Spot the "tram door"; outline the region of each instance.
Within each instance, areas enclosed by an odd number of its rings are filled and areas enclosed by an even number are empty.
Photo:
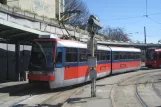
[[[64,54],[63,56],[64,52],[63,48],[57,48],[56,57],[55,64],[56,62],[55,67],[55,73],[54,71],[55,75],[55,82],[57,82],[61,87],[63,85],[64,77],[64,65],[63,67],[64,63],[63,65],[64,60],[64,56],[63,58]]]
[[[65,66],[64,77],[65,82],[66,80],[66,84],[63,85],[68,85],[77,84],[78,83],[78,79],[77,79],[79,75],[78,74],[78,49],[76,48],[71,48],[67,47],[66,50],[66,54],[64,55],[65,57]]]

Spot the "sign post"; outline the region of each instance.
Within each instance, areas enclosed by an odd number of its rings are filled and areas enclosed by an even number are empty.
[[[95,68],[97,65],[97,58],[95,58],[94,53],[95,49],[97,49],[97,43],[95,39],[94,40],[95,31],[96,33],[99,29],[103,28],[102,27],[99,22],[98,18],[92,15],[89,17],[88,24],[88,30],[90,34],[91,37],[87,44],[87,47],[88,49],[91,53],[91,57],[88,58],[88,64],[89,68],[91,68],[89,72],[90,72],[91,86],[91,97],[96,97],[96,84],[97,74]]]

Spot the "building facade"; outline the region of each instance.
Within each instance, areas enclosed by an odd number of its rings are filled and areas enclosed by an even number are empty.
[[[2,4],[6,4],[12,7],[13,7],[29,12],[36,14],[40,16],[54,19],[57,17],[55,16],[60,16],[60,13],[64,11],[64,0],[1,0],[3,1]]]

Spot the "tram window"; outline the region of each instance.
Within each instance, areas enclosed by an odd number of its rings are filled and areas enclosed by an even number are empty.
[[[106,59],[104,52],[105,51],[100,51],[100,60],[106,60],[105,57]]]
[[[86,49],[80,49],[80,57],[79,61],[84,62],[82,61],[87,61],[87,56]]]
[[[157,53],[154,53],[154,58],[156,61],[157,57]]]
[[[118,52],[114,52],[114,60],[119,60],[119,53]]]
[[[95,57],[97,57],[97,61],[99,61],[100,60],[99,55],[99,51],[95,51]]]
[[[107,60],[110,60],[110,54],[107,54]]]
[[[130,59],[130,55],[129,54],[131,53],[127,52],[120,52],[120,59]]]
[[[87,58],[91,56],[91,52],[87,50]]]
[[[135,55],[132,51],[131,55],[131,59],[135,59]]]
[[[109,60],[110,58],[109,59],[110,55],[109,57],[109,52],[107,51],[100,51],[100,60]]]
[[[56,58],[56,63],[62,63],[62,52],[58,52]]]
[[[135,52],[131,54],[133,54],[133,59],[135,59]]]
[[[97,59],[98,62],[100,60],[99,51],[95,51],[94,55]],[[91,51],[90,53],[87,49],[87,57],[90,57],[91,55]]]
[[[130,52],[128,52],[128,59],[134,59],[134,53]]]
[[[131,59],[131,53],[129,52],[127,52],[127,59]]]
[[[124,59],[128,59],[128,52],[125,52],[124,57]]]
[[[77,62],[77,48],[66,48],[66,62]]]
[[[125,52],[120,52],[120,59],[127,59],[127,55],[129,55]]]
[[[140,59],[141,58],[141,54],[139,53],[135,53],[135,59]]]
[[[120,52],[120,59],[123,59],[123,52]]]
[[[159,53],[159,57],[161,60],[161,53]]]

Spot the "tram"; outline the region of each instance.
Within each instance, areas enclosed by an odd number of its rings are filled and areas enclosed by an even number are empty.
[[[161,49],[148,49],[146,53],[146,55],[145,66],[149,68],[161,68]]]
[[[76,41],[68,40],[64,40],[53,38],[38,38],[40,39],[35,39],[32,46],[31,57],[29,65],[29,73],[28,75],[29,83],[36,82],[45,82],[50,85],[49,86],[51,89],[68,86],[82,83],[86,82],[90,80],[89,75],[89,70],[92,69],[88,67],[87,60],[88,56],[90,56],[90,52],[87,49],[87,44]],[[109,47],[105,46],[97,45],[97,49],[95,52],[95,57],[97,57],[97,65],[96,69],[97,73],[97,78],[99,78],[110,75],[110,74],[126,72],[130,71],[139,70],[141,67],[141,63],[140,56],[141,52],[140,49],[135,48],[115,47]]]

